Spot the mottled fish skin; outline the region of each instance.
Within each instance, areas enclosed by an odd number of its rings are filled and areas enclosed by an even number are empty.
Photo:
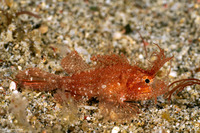
[[[118,108],[122,111],[116,111],[119,112],[129,112],[128,115],[138,110],[136,105],[130,102],[146,100],[151,99],[155,99],[155,104],[158,96],[166,94],[169,99],[176,90],[180,91],[186,86],[194,84],[200,84],[200,80],[196,79],[188,79],[182,80],[172,83],[168,86],[168,74],[162,79],[157,79],[156,76],[157,73],[164,64],[174,57],[166,57],[163,50],[157,45],[159,52],[155,51],[151,54],[157,58],[151,63],[147,69],[140,68],[137,64],[130,64],[126,57],[123,55],[100,55],[94,56],[90,59],[95,63],[91,66],[86,63],[76,51],[70,53],[62,60],[61,65],[69,75],[63,77],[43,71],[37,68],[30,68],[26,70],[22,71],[17,74],[15,79],[19,86],[36,90],[45,91],[50,91],[56,89],[61,90],[67,98],[70,94],[77,101],[81,100],[83,97],[89,99],[95,97],[99,100],[101,105],[106,108]],[[173,89],[169,90],[170,87],[176,83],[180,83]]]

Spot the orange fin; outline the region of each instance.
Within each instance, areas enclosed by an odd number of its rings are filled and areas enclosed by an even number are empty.
[[[151,75],[155,76],[160,69],[162,67],[163,67],[164,64],[172,59],[174,56],[168,57],[167,58],[164,52],[164,49],[160,48],[159,45],[155,44],[159,49],[161,51],[157,52],[159,51],[154,51],[151,55],[151,56],[155,56],[157,57],[156,60],[155,59],[152,63],[151,61],[151,66],[150,66],[148,70],[147,68],[147,72]]]
[[[196,84],[196,85],[200,85],[200,80],[195,78],[190,78],[192,79],[181,79],[173,82],[169,85],[168,86],[168,90],[170,87],[174,87],[167,93],[166,92],[165,98],[168,98],[168,102],[170,100],[173,93],[176,92],[176,94],[177,94],[183,90],[186,86],[190,86]]]
[[[38,68],[30,68],[28,69],[27,69],[18,73],[15,80],[19,86],[32,89],[44,91],[49,91],[58,88],[60,88],[60,84],[59,84],[61,77],[54,74],[49,73],[41,70]]]
[[[99,67],[106,66],[120,64],[120,65],[124,64],[122,65],[130,65],[128,60],[127,59],[123,54],[119,55],[111,54],[113,55],[97,55],[92,57],[91,59],[92,61],[96,61],[97,63],[96,67],[97,66]]]
[[[62,59],[61,64],[61,65],[67,73],[73,73],[71,74],[78,72],[83,71],[90,68],[89,67],[89,66],[76,51],[72,51],[74,52],[69,53],[66,57]]]
[[[99,104],[100,112],[104,117],[105,120],[113,120],[119,122],[119,123],[124,122],[130,119],[134,118],[139,111],[139,105],[135,103],[130,103],[122,102],[124,103],[113,102],[101,101]]]

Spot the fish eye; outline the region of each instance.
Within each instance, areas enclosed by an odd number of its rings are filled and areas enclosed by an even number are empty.
[[[145,83],[150,83],[150,80],[149,79],[145,79]]]

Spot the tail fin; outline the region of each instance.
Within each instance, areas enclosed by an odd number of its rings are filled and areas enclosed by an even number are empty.
[[[53,90],[57,88],[60,88],[60,81],[61,77],[57,75],[53,74],[43,71],[38,68],[31,68],[27,69],[18,73],[15,80],[20,87],[30,88],[31,89],[43,91],[48,91]]]

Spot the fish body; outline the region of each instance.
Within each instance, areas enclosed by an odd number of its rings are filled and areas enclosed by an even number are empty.
[[[130,82],[134,80],[136,81],[139,74],[140,76],[142,72],[136,67],[129,65],[122,65],[116,64],[114,65],[108,66],[100,68],[82,72],[74,74],[71,76],[67,77],[63,77],[62,84],[62,88],[71,93],[72,94],[79,96],[85,96],[89,98],[89,99],[92,97],[96,97],[100,100],[107,100],[111,101],[112,100],[122,102],[125,100],[129,99],[130,95],[128,93],[131,91],[130,88],[133,91],[135,91],[134,95],[140,94],[138,93],[142,92],[138,89],[138,87],[142,86],[138,84],[131,88]],[[136,96],[134,100],[139,100]]]
[[[137,111],[137,105],[132,102],[141,101],[151,99],[155,99],[155,103],[158,96],[166,94],[169,99],[176,90],[181,91],[186,86],[194,84],[200,84],[200,80],[196,79],[185,79],[178,81],[176,81],[168,85],[168,74],[164,79],[159,79],[156,77],[157,73],[164,64],[174,57],[166,57],[163,50],[157,45],[160,51],[154,51],[152,55],[156,57],[155,61],[152,61],[147,69],[143,69],[136,64],[130,64],[126,57],[123,55],[101,55],[93,56],[90,60],[94,62],[93,65],[88,65],[79,55],[76,51],[71,52],[61,61],[61,65],[63,68],[69,75],[64,77],[46,72],[37,68],[30,68],[19,72],[16,76],[15,80],[20,87],[25,88],[29,88],[34,90],[45,91],[50,91],[56,89],[61,90],[59,95],[63,93],[66,97],[71,96],[77,101],[84,98],[89,99],[93,97],[97,98],[104,109],[107,109],[107,113],[113,111],[108,111],[108,109],[113,110],[116,112],[124,114],[125,111],[129,115]],[[173,88],[174,89],[169,90],[169,86],[170,87],[177,83],[178,85]]]
[[[154,90],[152,87],[154,79],[155,79],[154,74],[142,69],[136,65],[131,65],[126,58],[122,55],[106,55],[104,56],[98,55],[91,58],[92,60],[97,62],[97,64],[93,66],[87,66],[87,65],[78,54],[77,52],[72,52],[63,59],[61,64],[66,71],[72,75],[63,77],[45,72],[37,68],[31,68],[20,72],[16,75],[16,79],[19,85],[37,90],[46,90],[44,91],[52,90],[57,88],[62,90],[67,93],[69,93],[77,99],[80,99],[80,97],[86,97],[89,99],[93,97],[97,97],[101,101],[113,101],[117,102],[132,101],[145,100],[150,99],[153,97],[157,97],[156,93],[154,94],[156,88],[154,84]],[[75,72],[74,69],[78,69]]]

